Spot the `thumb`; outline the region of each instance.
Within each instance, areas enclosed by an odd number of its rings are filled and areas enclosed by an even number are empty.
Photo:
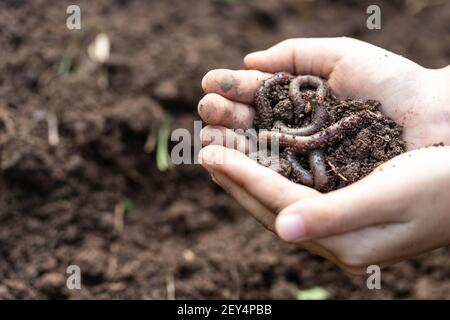
[[[342,56],[343,48],[347,46],[348,40],[341,38],[298,38],[285,40],[277,44],[266,50],[256,52],[248,54],[244,59],[244,65],[249,69],[254,69],[272,73],[283,71],[289,72],[295,74],[313,74],[323,78],[327,78],[334,68],[337,60]]]
[[[436,199],[436,191],[445,189],[448,176],[442,172],[448,172],[448,161],[450,154],[450,147],[429,147],[405,153],[391,160],[376,168],[371,174],[359,181],[345,188],[322,195],[301,200],[285,208],[278,216],[276,222],[276,230],[280,237],[287,241],[299,241],[322,238],[340,234],[365,227],[393,223],[405,223],[411,219],[410,213],[424,206],[419,204],[430,203],[430,199]]]
[[[392,170],[378,170],[356,183],[342,189],[314,197],[302,199],[285,208],[278,216],[276,222],[276,231],[283,240],[293,242],[329,237],[372,225],[405,221],[402,214],[408,204],[404,199],[401,180],[397,178]]]

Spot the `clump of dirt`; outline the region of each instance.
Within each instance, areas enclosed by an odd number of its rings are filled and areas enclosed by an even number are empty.
[[[339,99],[332,93],[324,80],[313,76],[294,76],[284,73],[279,73],[265,81],[255,94],[256,117],[254,123],[255,127],[260,130],[259,141],[278,139],[280,147],[280,164],[277,171],[292,181],[312,187],[320,191],[327,192],[344,187],[361,179],[374,170],[377,166],[406,151],[406,143],[402,138],[402,127],[391,119],[381,113],[381,104],[376,100]],[[260,158],[259,163],[267,166],[274,163]],[[262,133],[261,129],[270,130]]]

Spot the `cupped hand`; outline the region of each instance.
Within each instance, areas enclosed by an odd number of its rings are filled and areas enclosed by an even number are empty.
[[[218,184],[230,193],[259,220],[271,230],[276,230],[282,239],[301,243],[308,249],[334,261],[348,271],[361,272],[369,264],[385,265],[450,243],[450,202],[447,198],[450,181],[450,147],[434,147],[408,152],[378,167],[373,173],[356,183],[343,189],[324,194],[294,183],[249,159],[243,153],[212,144],[201,151],[200,160]],[[235,146],[244,152],[245,139],[231,129],[245,129],[252,126],[254,110],[251,106],[255,90],[274,72],[285,71],[295,74],[314,74],[327,80],[333,92],[342,97],[348,96],[379,100],[383,105],[382,112],[404,126],[404,137],[410,150],[436,143],[450,144],[450,97],[445,88],[450,79],[448,68],[437,70],[426,69],[400,56],[363,42],[348,38],[289,39],[269,49],[248,55],[244,60],[246,67],[253,70],[213,70],[204,77],[202,85],[206,95],[199,103],[199,114],[208,125],[200,133],[205,144],[218,134],[238,142]]]

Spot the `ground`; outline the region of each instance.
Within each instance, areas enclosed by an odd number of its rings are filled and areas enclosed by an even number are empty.
[[[445,1],[288,1],[202,0],[198,1],[78,0],[82,13],[82,31],[69,31],[66,27],[68,1],[44,1],[2,0],[0,7],[0,238],[0,298],[296,298],[298,290],[321,285],[335,298],[450,298],[449,248],[444,248],[383,270],[381,290],[367,290],[365,278],[347,275],[328,262],[311,255],[295,245],[285,244],[260,226],[228,196],[211,182],[208,175],[197,165],[181,165],[163,173],[156,167],[154,145],[159,126],[171,114],[171,128],[186,127],[192,129],[201,92],[200,81],[204,73],[213,68],[240,68],[244,53],[265,48],[288,37],[323,36],[352,36],[384,47],[429,67],[441,67],[447,64],[450,53],[450,3]],[[111,58],[103,66],[92,62],[87,54],[87,47],[99,32],[105,32],[111,40]],[[365,8],[377,2],[382,9],[382,30],[367,30]],[[66,290],[66,267],[79,264],[82,274],[82,290]],[[49,146],[48,129],[57,122],[60,143]]]

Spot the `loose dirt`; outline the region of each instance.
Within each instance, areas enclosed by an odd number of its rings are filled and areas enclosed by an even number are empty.
[[[279,172],[293,181],[326,192],[341,188],[361,179],[370,173],[375,168],[390,159],[406,151],[406,142],[402,140],[402,127],[384,115],[380,111],[380,103],[373,100],[366,101],[351,99],[340,100],[331,92],[325,80],[308,76],[300,76],[299,79],[315,79],[326,89],[323,97],[319,97],[318,90],[309,86],[304,87],[295,95],[291,95],[289,87],[293,85],[294,80],[283,81],[275,85],[267,85],[277,77],[288,77],[294,79],[293,75],[279,74],[267,80],[255,96],[257,114],[255,120],[255,127],[259,128],[266,118],[273,118],[271,125],[270,131],[279,132],[280,144],[284,136],[288,136],[292,142],[291,146],[280,147],[281,163]],[[313,147],[308,151],[297,150],[293,144],[295,136],[300,138],[317,137],[304,144],[305,147],[312,146],[315,141],[330,141],[322,148]],[[328,131],[337,132],[343,125],[335,126],[345,119],[355,120],[357,116],[361,120],[346,130],[337,134],[333,141],[331,138],[324,139],[319,136]],[[268,99],[267,109],[258,105],[259,99]],[[295,132],[300,127],[302,131],[312,125],[316,127],[306,134],[302,132]],[[320,152],[319,158],[314,161],[310,161],[312,152]],[[320,174],[315,180],[325,180],[321,185],[313,182],[315,174]],[[320,115],[319,108],[325,109]],[[264,159],[263,164],[268,162]],[[279,127],[280,122],[283,127]]]
[[[344,274],[330,263],[279,240],[260,226],[227,195],[213,184],[202,168],[193,165],[179,166],[165,172],[158,172],[152,146],[161,121],[171,113],[171,128],[192,127],[201,93],[200,80],[212,68],[241,68],[242,57],[250,51],[262,49],[289,37],[346,35],[360,38],[407,56],[428,67],[441,67],[448,63],[450,44],[448,29],[450,2],[428,7],[414,14],[407,1],[377,1],[382,10],[383,23],[381,32],[366,29],[366,7],[374,1],[308,1],[306,8],[301,2],[284,0],[226,1],[201,0],[197,1],[77,0],[82,10],[82,30],[70,32],[66,27],[66,8],[72,1],[23,0],[1,0],[0,8],[0,214],[0,298],[168,298],[174,293],[176,298],[295,298],[298,290],[322,285],[335,298],[450,298],[450,265],[448,247],[383,270],[381,290],[367,290],[365,279]],[[94,64],[87,55],[87,47],[100,31],[106,33],[111,40],[111,57],[105,65]],[[79,264],[82,274],[82,290],[69,290],[65,287],[66,267]],[[58,120],[59,144],[51,147],[48,140],[48,119],[54,118]],[[69,47],[72,59],[69,72],[61,77],[57,73]],[[339,169],[350,178],[344,159]],[[134,205],[124,213],[124,202]]]

